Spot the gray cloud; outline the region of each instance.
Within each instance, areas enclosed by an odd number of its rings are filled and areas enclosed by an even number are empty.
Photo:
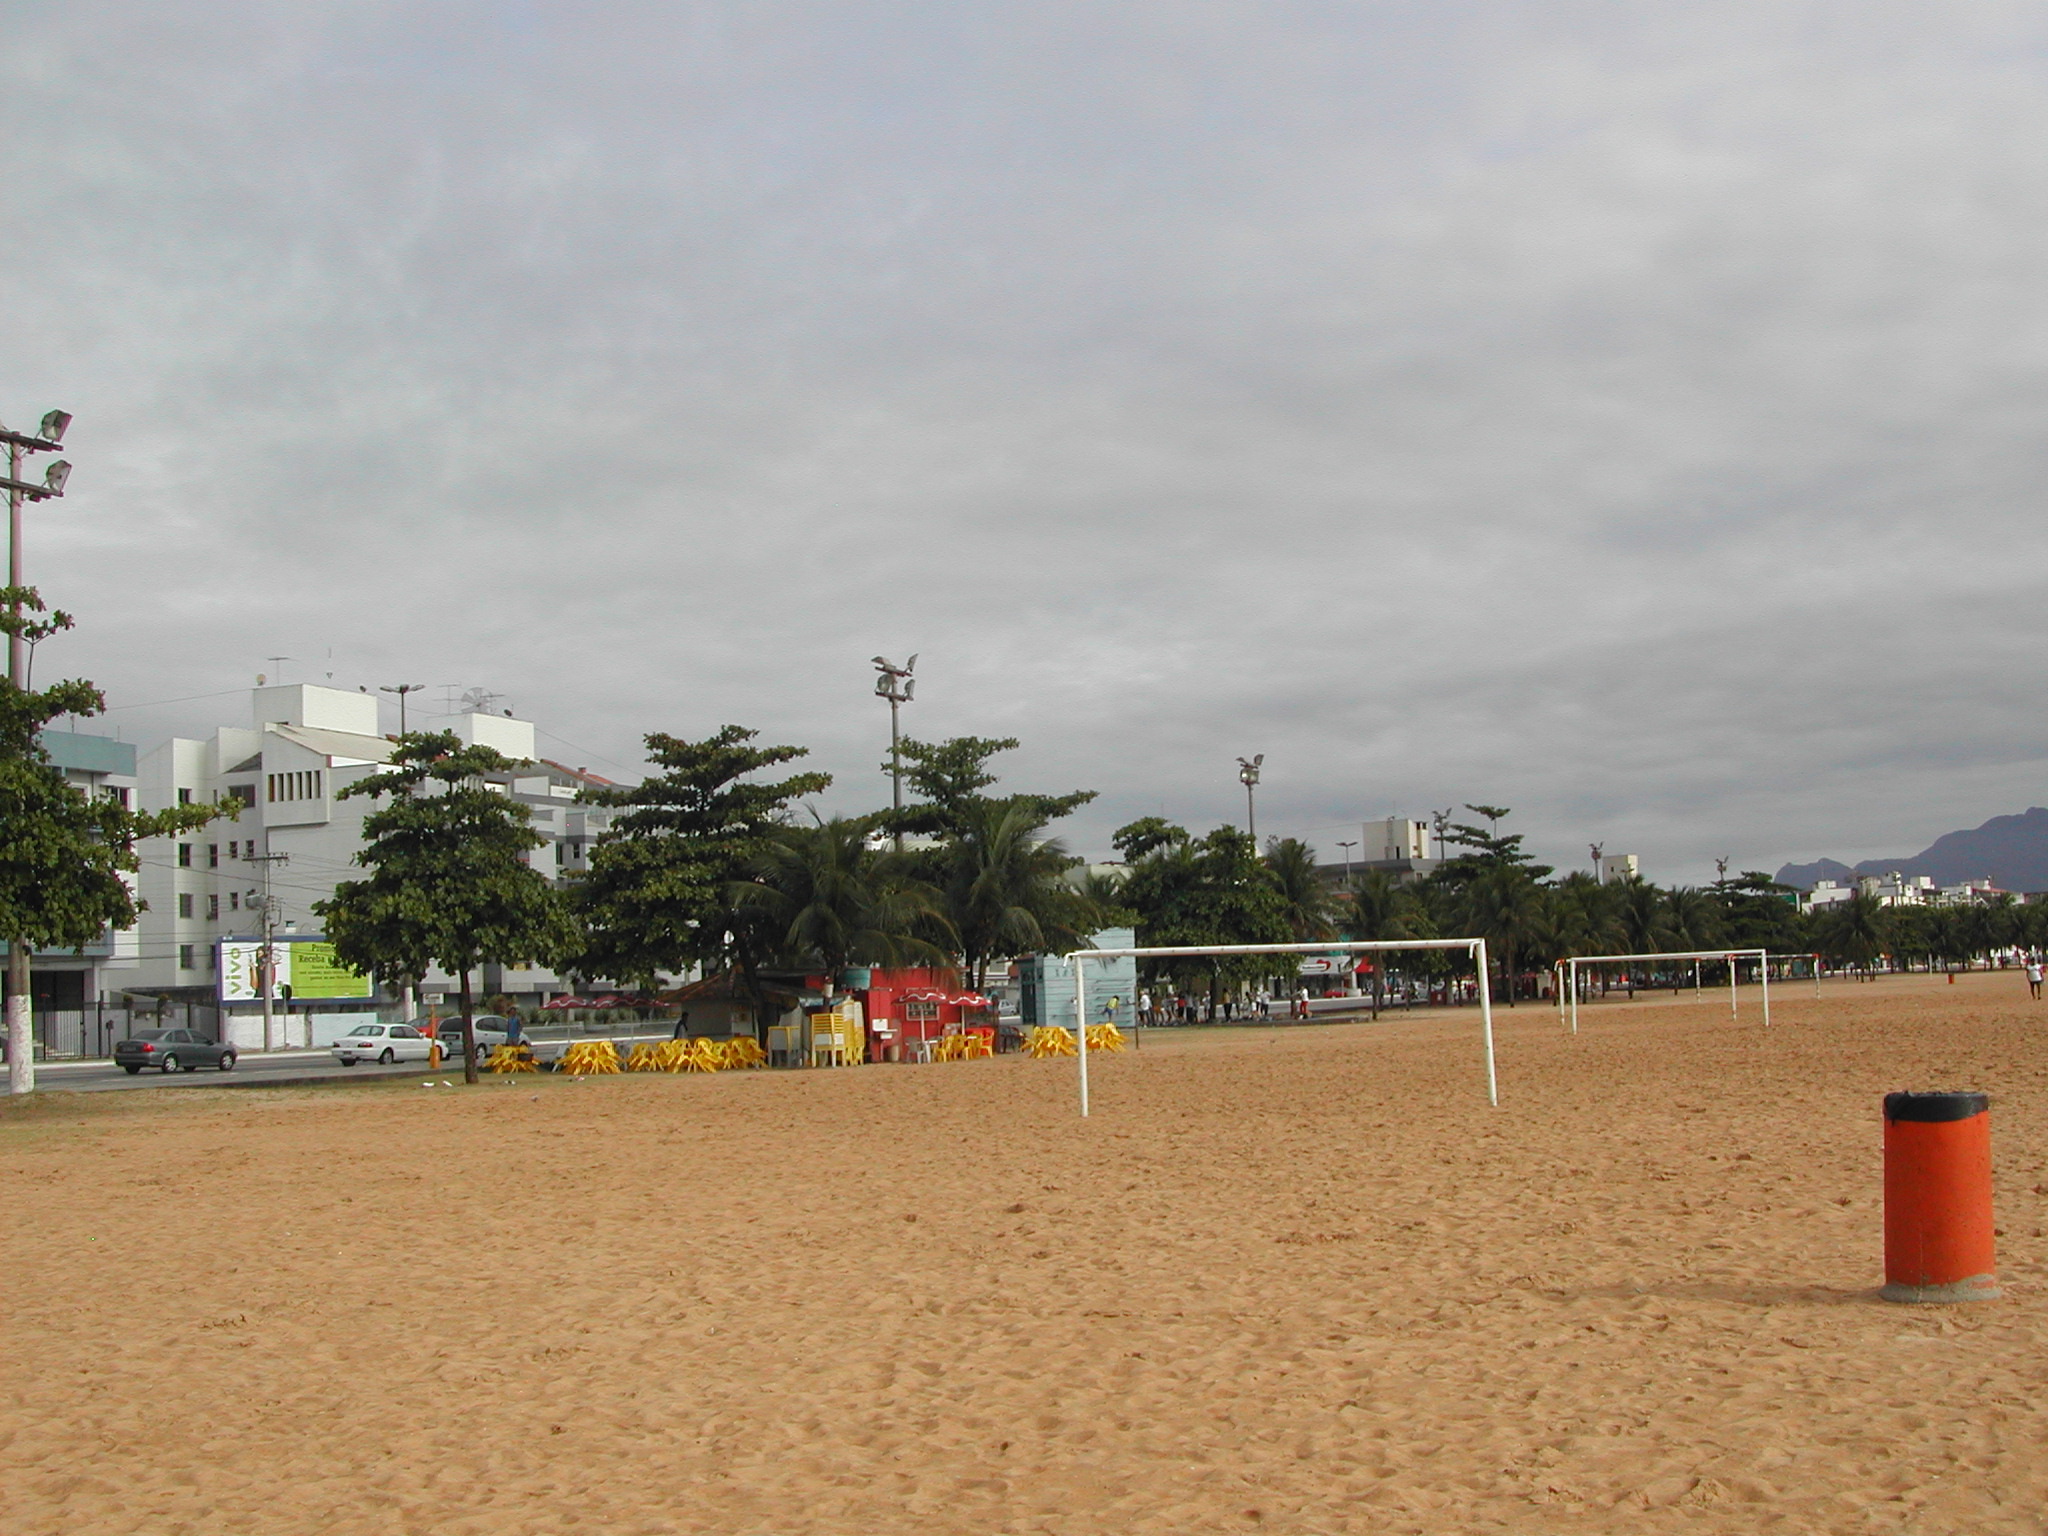
[[[85,622],[38,663],[102,680],[130,737],[207,728],[235,698],[136,707],[242,687],[280,653],[292,678],[494,686],[577,761],[630,769],[640,732],[742,721],[814,747],[848,809],[876,803],[885,718],[867,691],[869,654],[922,651],[915,731],[1020,735],[1015,782],[1102,789],[1074,839],[1092,852],[1131,814],[1237,818],[1236,754],[1268,753],[1260,825],[1333,845],[1346,821],[1474,799],[1508,803],[1546,855],[1575,863],[1589,839],[1637,849],[1660,878],[1701,878],[1716,853],[1750,864],[1898,851],[2045,797],[2038,685],[2048,360],[2048,109],[2039,11],[2004,5],[729,5],[142,5],[19,6],[0,73],[8,178],[9,420],[61,403],[77,413],[74,495],[32,515],[31,575]]]

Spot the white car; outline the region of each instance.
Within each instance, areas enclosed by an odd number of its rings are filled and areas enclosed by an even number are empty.
[[[331,1050],[342,1066],[354,1066],[359,1060],[388,1065],[398,1061],[428,1061],[432,1042],[411,1024],[360,1024],[334,1043]]]

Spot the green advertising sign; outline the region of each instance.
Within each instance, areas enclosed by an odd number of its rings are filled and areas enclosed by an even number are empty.
[[[373,995],[373,986],[367,977],[342,965],[337,961],[333,943],[322,940],[301,940],[290,945],[290,982],[294,1001],[361,999]]]

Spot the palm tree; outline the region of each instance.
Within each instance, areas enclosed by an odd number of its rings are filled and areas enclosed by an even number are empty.
[[[894,856],[879,852],[870,845],[872,829],[869,819],[836,817],[812,825],[779,827],[748,867],[753,878],[732,887],[733,904],[741,913],[760,918],[790,960],[817,963],[834,984],[845,967],[857,963],[900,964],[913,959],[944,962],[949,953],[924,935],[949,935],[938,892],[907,875]]]
[[[1078,863],[1057,840],[1041,837],[1046,822],[1031,807],[1017,802],[985,800],[969,804],[949,846],[943,895],[945,912],[957,942],[970,985],[979,991],[990,959],[1022,953],[1071,950],[1085,946],[1087,933],[1102,925],[1102,907],[1068,883],[1068,874]]]
[[[1285,906],[1285,917],[1297,943],[1334,937],[1333,901],[1318,869],[1315,849],[1297,838],[1269,839],[1263,863],[1277,886]]]
[[[1832,907],[1816,926],[1815,937],[1819,948],[1828,958],[1866,969],[1884,949],[1885,937],[1884,909],[1876,898],[1859,892]]]
[[[1395,940],[1435,937],[1426,912],[1414,894],[1385,870],[1369,870],[1342,908],[1346,936],[1361,940]],[[1383,957],[1374,961],[1373,1008],[1375,1018],[1382,1005],[1386,965]]]
[[[1521,959],[1537,950],[1548,922],[1546,891],[1518,869],[1502,867],[1485,870],[1466,889],[1467,932],[1487,939],[1489,949],[1501,969],[1510,1007],[1516,1004]]]

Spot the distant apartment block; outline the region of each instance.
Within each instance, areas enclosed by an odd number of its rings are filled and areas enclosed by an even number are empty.
[[[1874,899],[1882,906],[1951,906],[1992,903],[2009,894],[1987,878],[1964,881],[1943,887],[1928,875],[1907,876],[1895,871],[1884,874],[1856,876],[1851,882],[1823,879],[1800,898],[1801,911],[1825,910],[1860,895]]]
[[[261,938],[266,888],[277,933],[311,935],[321,930],[313,908],[345,880],[362,877],[363,820],[377,805],[369,796],[342,799],[341,791],[387,764],[393,743],[379,732],[377,700],[370,694],[302,684],[253,689],[248,726],[223,726],[206,740],[172,739],[143,756],[135,780],[142,809],[229,798],[240,813],[180,837],[143,844],[141,892],[147,903],[131,990],[180,1002],[211,1003],[216,991],[218,941]],[[551,880],[586,866],[589,847],[609,823],[610,811],[574,803],[579,789],[607,784],[603,779],[537,757],[534,724],[506,716],[471,713],[431,722],[466,743],[491,747],[526,765],[496,778],[498,788],[531,810],[533,828],[545,841],[528,862]],[[480,996],[498,991],[534,999],[563,989],[562,980],[543,968],[490,966],[471,979]],[[246,1045],[255,1021],[246,1007],[227,1022],[233,1038]],[[452,978],[429,975],[424,990],[452,988]]]

